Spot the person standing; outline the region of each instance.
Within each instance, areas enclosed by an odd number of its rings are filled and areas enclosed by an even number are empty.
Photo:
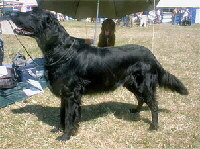
[[[186,21],[189,19],[189,13],[190,15],[189,9],[186,9],[183,14],[183,20]]]
[[[179,9],[175,8],[172,13],[172,25],[175,25],[176,23],[176,18],[177,20],[176,16],[177,17],[178,10]]]
[[[125,17],[122,17],[123,25],[123,27],[127,26],[127,16],[123,16]]]
[[[140,21],[140,26],[142,26],[146,27],[147,26],[148,16],[148,11],[146,11],[142,12],[142,13]]]
[[[156,14],[156,20],[158,21],[156,21],[159,25],[161,22],[161,13],[160,9],[157,9]]]

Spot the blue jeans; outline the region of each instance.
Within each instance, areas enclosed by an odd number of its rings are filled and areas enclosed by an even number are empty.
[[[128,25],[126,23],[127,19],[125,15],[122,19],[123,23],[123,27],[124,26]]]
[[[176,19],[177,19],[176,15],[172,17],[172,23],[173,25],[176,24]]]

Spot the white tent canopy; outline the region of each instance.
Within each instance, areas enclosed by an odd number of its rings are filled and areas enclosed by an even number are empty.
[[[1,2],[8,3],[21,3],[25,5],[37,5],[37,1],[35,0],[0,0]]]
[[[195,7],[199,8],[198,7],[200,8],[200,0],[160,0],[160,1],[157,6],[158,7],[174,7],[172,8],[177,7]]]

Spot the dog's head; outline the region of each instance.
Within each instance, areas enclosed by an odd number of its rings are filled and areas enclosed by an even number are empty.
[[[32,11],[26,12],[20,12],[14,13],[11,15],[11,19],[16,25],[16,26],[29,33],[30,36],[37,36],[44,32],[45,32],[46,29],[51,27],[53,23],[54,23],[58,22],[56,18],[53,14],[49,12],[38,8],[34,8]]]
[[[115,31],[115,22],[111,19],[107,19],[103,21],[101,30],[103,34],[107,35],[105,36],[113,35]]]

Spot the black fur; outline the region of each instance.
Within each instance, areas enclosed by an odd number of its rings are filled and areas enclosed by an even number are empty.
[[[27,30],[32,31],[32,35],[36,40],[44,55],[45,59],[45,67],[47,75],[46,78],[48,80],[51,91],[57,96],[61,98],[60,122],[65,134],[59,138],[67,141],[77,128],[81,117],[81,95],[89,93],[94,93],[113,90],[122,85],[135,94],[138,101],[138,105],[136,109],[131,110],[131,112],[140,112],[143,103],[146,103],[150,109],[152,114],[152,123],[151,128],[156,129],[158,128],[158,106],[155,97],[156,87],[157,85],[165,87],[184,95],[188,94],[186,87],[173,75],[166,71],[159,63],[149,49],[138,45],[129,45],[114,47],[110,47],[100,48],[79,43],[78,41],[72,39],[62,26],[58,22],[54,15],[46,11],[40,9],[36,9],[31,12],[23,13],[17,13],[11,17],[13,22],[18,26]]]

